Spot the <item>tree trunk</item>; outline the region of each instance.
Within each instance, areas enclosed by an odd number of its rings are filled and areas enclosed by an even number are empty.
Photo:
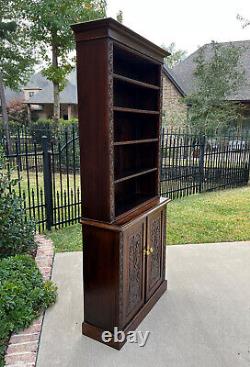
[[[60,101],[59,92],[60,94],[59,88],[59,84],[53,81],[53,89],[54,101],[54,105],[53,118],[55,122],[59,122],[58,121],[60,117]],[[53,67],[58,68],[58,51],[56,46],[54,45],[52,45],[52,63]]]
[[[11,141],[10,134],[8,117],[6,100],[5,95],[4,85],[2,75],[0,70],[0,96],[2,111],[2,117],[4,130],[6,141],[7,154],[9,154],[11,151]]]
[[[31,122],[31,109],[30,104],[27,104],[27,118],[29,125]]]

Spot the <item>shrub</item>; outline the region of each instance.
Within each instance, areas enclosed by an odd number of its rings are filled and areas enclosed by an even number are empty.
[[[16,185],[18,180],[11,179],[11,174],[5,168],[2,152],[0,150],[0,258],[6,256],[24,253],[33,253],[36,247],[34,239],[35,225],[33,222],[25,218],[25,213],[22,207],[21,199],[15,196],[14,192],[11,191],[12,187]]]
[[[51,281],[43,281],[42,276],[34,261],[31,256],[25,255],[20,255],[0,260],[0,345],[0,367],[4,366],[3,362],[5,346],[11,333],[15,331],[15,332],[29,326],[32,321],[39,316],[40,312],[56,301],[56,288]]]
[[[25,103],[24,104],[24,99],[20,98],[18,99],[14,99],[9,102],[7,106],[7,110],[9,115],[9,118],[12,119],[18,123],[26,124],[28,122],[28,118],[27,107]]]
[[[18,132],[24,125],[16,121],[10,120],[9,122],[9,126],[11,134],[11,136],[16,136]],[[5,136],[4,125],[2,119],[0,119],[0,137],[1,141],[3,141],[5,140]]]
[[[70,120],[59,119],[58,123],[56,123],[51,119],[41,119],[27,123],[26,123],[24,119],[23,123],[16,121],[9,121],[9,126],[13,143],[15,147],[15,138],[19,133],[21,137],[24,134],[28,136],[32,136],[37,144],[41,144],[42,140],[42,136],[47,136],[49,140],[56,138],[64,134],[65,129],[68,128],[69,134],[71,130],[70,127],[75,126],[76,130],[78,127],[78,119],[74,118]],[[4,136],[5,136],[2,119],[0,121],[0,140],[4,142]]]
[[[27,125],[27,129],[30,133],[35,139],[37,143],[41,143],[42,138],[45,134],[48,138],[50,140],[59,136],[64,132],[65,128],[67,128],[73,126],[77,126],[78,120],[76,119],[66,120],[60,119],[58,123],[55,123],[53,120],[49,119],[40,119],[36,121],[33,121],[29,124]]]

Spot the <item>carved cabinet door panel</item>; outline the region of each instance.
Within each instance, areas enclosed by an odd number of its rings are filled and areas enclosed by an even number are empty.
[[[144,219],[127,228],[123,233],[123,259],[121,263],[123,268],[122,272],[123,276],[122,284],[122,303],[120,306],[120,313],[121,311],[120,319],[123,326],[127,324],[144,304],[145,298],[145,257],[144,253],[146,241],[146,220]]]
[[[164,230],[165,226],[165,210],[161,208],[150,214],[147,218],[147,251],[146,262],[146,300],[148,300],[152,295],[164,279],[165,275],[164,272],[165,248],[164,244],[165,238]]]

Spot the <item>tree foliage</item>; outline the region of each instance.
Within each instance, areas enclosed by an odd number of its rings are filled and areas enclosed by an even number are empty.
[[[239,14],[237,14],[237,21],[238,19],[241,23],[243,29],[249,26],[250,24],[250,20],[244,17]]]
[[[238,119],[240,112],[240,105],[230,100],[230,96],[234,94],[245,81],[243,69],[239,67],[239,63],[240,57],[244,49],[231,45],[229,46],[212,42],[211,45],[202,47],[194,61],[196,65],[194,73],[195,81],[195,91],[190,95],[184,98],[185,103],[189,105],[188,117],[188,121],[190,125],[200,132],[204,133],[215,132],[225,127]],[[209,52],[206,52],[206,47],[210,47]]]
[[[176,45],[173,41],[169,46],[167,46],[163,44],[162,47],[163,48],[167,51],[170,52],[171,55],[165,58],[164,60],[167,66],[172,69],[175,65],[182,61],[186,56],[186,51],[184,50],[178,49],[177,50]]]
[[[7,108],[9,119],[23,125],[24,123],[25,125],[28,121],[28,117],[26,104],[25,104],[23,99],[19,98],[20,99],[14,99],[7,103]]]
[[[7,1],[5,0],[0,0],[0,96],[2,111],[2,118],[4,125],[5,133],[8,146],[10,146],[10,138],[8,120],[8,114],[5,93],[5,88],[9,87],[12,89],[17,89],[26,82],[32,70],[34,63],[33,53],[29,35],[29,27],[28,23],[22,21],[16,7],[22,0]]]
[[[34,64],[33,50],[33,46],[30,41],[29,33],[30,29],[28,24],[20,19],[20,14],[16,10],[16,4],[22,0],[8,1],[0,0],[0,70],[4,85],[16,90],[27,81]]]
[[[123,11],[121,10],[119,10],[116,16],[117,21],[121,23],[123,23]]]
[[[21,9],[23,15],[32,25],[30,35],[33,41],[39,48],[39,55],[45,66],[43,73],[54,85],[54,114],[56,121],[59,117],[59,93],[65,86],[67,76],[72,69],[74,64],[74,56],[71,54],[75,44],[73,34],[69,26],[74,23],[87,21],[92,19],[104,17],[106,13],[106,0],[62,0],[58,1],[52,0],[27,0],[22,2]]]

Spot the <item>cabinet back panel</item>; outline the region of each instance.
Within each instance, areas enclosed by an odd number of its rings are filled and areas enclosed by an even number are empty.
[[[157,153],[158,143],[150,143],[129,145],[117,146],[115,147],[114,158],[114,166],[115,180],[134,173],[137,171],[140,171],[155,168],[158,166],[158,157]]]
[[[128,51],[114,44],[114,57],[113,61],[114,73],[116,73],[140,81],[156,85],[160,85],[160,65],[138,55]]]
[[[115,212],[117,216],[139,205],[145,201],[150,199],[158,194],[157,181],[157,177],[158,173],[156,171],[119,183],[115,185]]]
[[[123,81],[118,80],[114,80],[114,106],[118,107],[122,107],[158,111],[159,105],[159,90],[150,89],[142,87],[127,83]]]
[[[130,113],[118,112],[114,112],[114,141],[120,142],[120,141],[158,138],[159,117],[154,115],[150,116],[151,115],[143,115]]]

